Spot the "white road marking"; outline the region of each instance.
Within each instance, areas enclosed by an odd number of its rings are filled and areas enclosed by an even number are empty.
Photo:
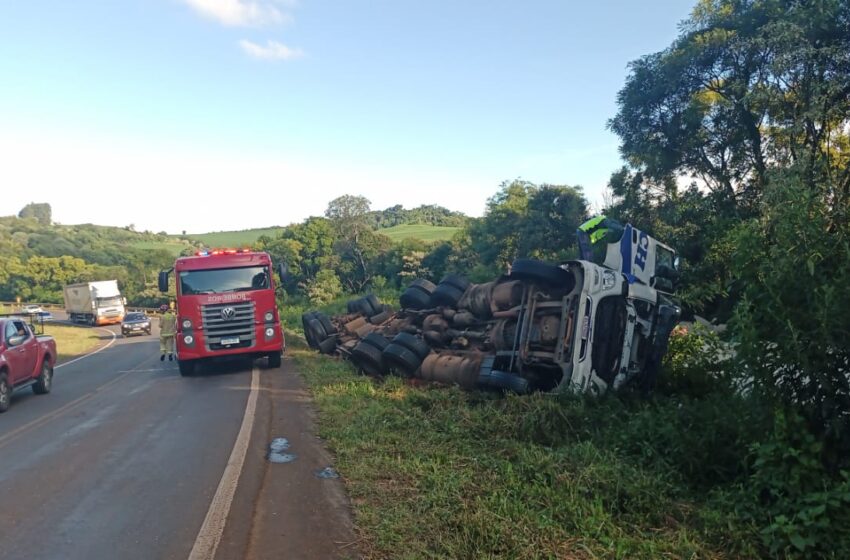
[[[108,333],[113,337],[106,345],[102,346],[95,350],[89,353],[64,363],[60,364],[54,366],[54,370],[71,364],[83,359],[94,355],[108,348],[116,342],[117,338],[115,333],[107,329],[101,328],[97,328],[97,330],[103,331]]]
[[[223,533],[244,463],[247,452],[255,416],[259,381],[259,372],[257,368],[252,369],[251,387],[242,423],[229,459],[217,489],[189,556],[189,560],[213,560]]]

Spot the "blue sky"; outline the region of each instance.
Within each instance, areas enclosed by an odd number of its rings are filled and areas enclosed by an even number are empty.
[[[55,218],[64,223],[91,222],[173,232],[214,230],[290,223],[322,212],[330,198],[346,193],[367,195],[376,207],[436,203],[477,216],[502,180],[520,177],[536,182],[583,185],[590,200],[599,203],[606,180],[619,164],[616,138],[605,129],[630,60],[666,47],[677,34],[677,23],[687,16],[694,1],[662,0],[647,2],[490,1],[166,0],[0,1],[0,155],[1,214],[12,214],[30,200],[51,202]]]

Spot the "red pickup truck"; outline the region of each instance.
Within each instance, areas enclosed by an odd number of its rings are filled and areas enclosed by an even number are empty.
[[[37,336],[24,320],[13,318],[0,319],[0,413],[4,412],[10,407],[12,390],[31,386],[36,394],[45,394],[50,392],[53,379],[53,369],[57,355],[55,340],[49,336]]]

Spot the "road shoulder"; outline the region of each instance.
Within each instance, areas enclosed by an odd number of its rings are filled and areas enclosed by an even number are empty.
[[[273,370],[261,369],[260,393],[257,405],[257,421],[254,426],[250,448],[225,532],[216,558],[276,559],[282,557],[296,559],[350,559],[359,557],[349,501],[341,480],[337,478],[323,478],[320,474],[333,476],[333,458],[315,433],[314,410],[308,390],[293,361],[287,358],[280,369]],[[277,438],[286,438],[288,446],[279,453],[295,457],[289,462],[273,463],[268,460],[269,444]],[[240,512],[253,512],[253,518]]]

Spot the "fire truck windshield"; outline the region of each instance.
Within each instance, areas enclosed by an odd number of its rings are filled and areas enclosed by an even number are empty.
[[[247,291],[266,289],[270,287],[269,270],[267,266],[183,271],[179,273],[181,295],[195,295]]]

